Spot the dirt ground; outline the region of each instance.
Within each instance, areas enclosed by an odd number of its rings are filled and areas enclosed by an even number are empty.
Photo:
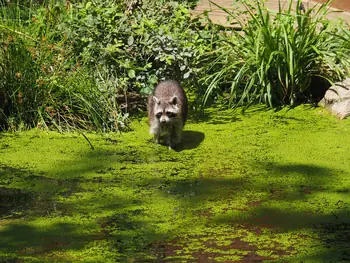
[[[332,7],[346,11],[350,11],[350,0],[333,0],[331,4]],[[327,0],[315,0],[318,2],[323,3],[327,2]]]
[[[231,27],[235,27],[227,24],[226,16],[227,16],[225,12],[210,2],[213,2],[222,7],[229,9],[236,8],[243,9],[243,7],[231,0],[211,0],[213,1],[205,0],[200,0],[196,8],[192,12],[193,15],[200,15],[203,11],[208,10],[210,11],[209,15],[213,22],[219,24]],[[337,19],[340,17],[344,19],[350,25],[350,0],[333,0],[331,6],[338,9],[345,11],[344,13],[332,13],[328,14],[328,19]],[[278,11],[279,0],[267,0],[265,6],[270,10]],[[307,8],[311,8],[317,3],[324,3],[328,0],[303,0],[303,2]],[[289,0],[280,0],[282,7],[287,7]],[[298,0],[294,0],[296,4],[297,1]]]

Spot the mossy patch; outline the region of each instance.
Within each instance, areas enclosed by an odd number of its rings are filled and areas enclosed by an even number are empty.
[[[237,111],[207,110],[207,121],[200,122],[190,121],[185,128],[183,143],[174,151],[170,151],[164,146],[154,144],[149,135],[146,119],[133,122],[133,131],[121,134],[85,134],[95,149],[79,134],[61,134],[34,130],[18,133],[0,133],[0,262],[12,262],[18,260],[29,262],[250,262],[346,262],[350,260],[348,237],[350,227],[350,164],[348,154],[350,150],[350,121],[337,121],[320,109],[312,109],[302,106],[291,110],[285,109],[278,112],[260,110],[256,107],[242,114]]]

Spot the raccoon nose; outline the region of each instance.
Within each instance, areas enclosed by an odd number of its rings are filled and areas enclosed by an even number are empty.
[[[161,123],[165,123],[166,121],[166,119],[165,118],[161,118],[160,121]]]

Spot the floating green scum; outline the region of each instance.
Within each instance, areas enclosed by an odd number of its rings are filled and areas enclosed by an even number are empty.
[[[59,133],[34,130],[26,132],[0,133],[0,262],[253,262],[348,262],[350,258],[348,238],[350,226],[350,178],[350,164],[349,160],[350,144],[350,122],[337,120],[321,109],[310,109],[306,105],[290,110],[286,109],[276,112],[252,108],[244,114],[207,109],[207,121],[197,122],[190,119],[184,130],[183,142],[176,151],[169,151],[167,147],[151,142],[146,119],[134,120],[131,132],[120,134],[85,134],[93,147],[78,133]]]

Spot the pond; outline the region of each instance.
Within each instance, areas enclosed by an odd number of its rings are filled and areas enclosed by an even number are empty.
[[[350,262],[350,246],[348,239],[350,232],[350,156],[350,120],[339,121],[329,115],[323,109],[301,106],[294,109],[286,109],[276,112],[254,108],[243,114],[238,111],[207,110],[205,122],[190,120],[186,125],[181,145],[174,151],[169,151],[166,146],[156,145],[151,140],[146,119],[134,120],[131,132],[119,134],[85,134],[94,150],[80,133],[62,134],[37,130],[14,133],[0,133],[0,262]]]

